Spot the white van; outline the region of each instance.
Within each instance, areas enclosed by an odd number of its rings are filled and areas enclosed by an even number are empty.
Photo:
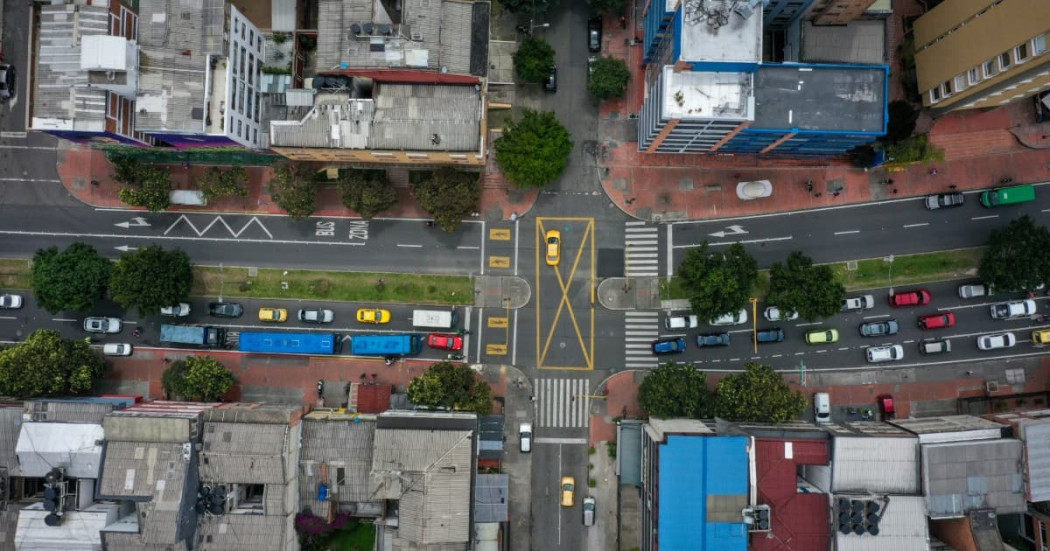
[[[520,452],[527,453],[531,452],[532,432],[532,427],[531,423],[521,423],[519,426]]]
[[[830,397],[828,393],[824,392],[819,392],[814,394],[813,403],[815,419],[817,423],[825,424],[830,423],[831,419]]]
[[[133,351],[133,347],[131,344],[117,343],[111,343],[103,345],[103,354],[109,356],[130,356]]]
[[[458,322],[458,313],[451,310],[413,310],[413,326],[418,327],[440,329],[452,329]]]

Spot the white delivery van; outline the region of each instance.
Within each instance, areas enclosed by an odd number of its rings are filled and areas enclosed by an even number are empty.
[[[458,323],[458,313],[451,310],[413,310],[413,326],[416,327],[451,330]]]

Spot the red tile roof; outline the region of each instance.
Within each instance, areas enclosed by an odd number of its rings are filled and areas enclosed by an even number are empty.
[[[806,551],[829,548],[828,495],[821,493],[798,493],[796,480],[800,465],[828,465],[829,447],[825,440],[771,439],[758,438],[756,442],[756,481],[759,503],[771,506],[771,520],[772,530],[769,534],[759,533],[752,535],[750,551]],[[792,450],[792,458],[786,458],[785,445],[790,442]]]
[[[386,384],[363,384],[358,385],[357,408],[358,412],[363,413],[377,414],[387,411],[390,407],[392,389],[392,385]]]

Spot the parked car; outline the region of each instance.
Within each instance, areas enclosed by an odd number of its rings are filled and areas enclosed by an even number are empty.
[[[903,347],[900,345],[890,345],[888,346],[869,347],[866,352],[867,361],[871,363],[879,363],[891,361],[897,361],[903,359]]]
[[[433,333],[428,336],[427,343],[431,348],[453,351],[460,351],[463,347],[463,339],[461,336],[454,334],[447,334]]]
[[[583,522],[584,526],[593,526],[595,519],[596,501],[594,497],[587,496],[583,501]]]
[[[823,424],[830,423],[831,419],[831,411],[829,394],[825,392],[818,392],[814,394],[813,403],[815,422]]]
[[[557,230],[548,230],[545,235],[546,249],[546,264],[549,266],[556,266],[560,263],[561,243],[561,233]]]
[[[919,343],[919,352],[922,354],[933,354],[946,353],[951,351],[951,344],[949,340],[945,339],[938,340],[920,341]]]
[[[300,309],[297,316],[299,321],[304,323],[321,324],[331,323],[334,319],[334,313],[331,309],[315,308],[309,309]]]
[[[977,338],[977,345],[980,350],[992,350],[1013,347],[1016,343],[1016,338],[1013,333],[1009,332],[995,334],[983,335]]]
[[[653,354],[657,355],[678,354],[684,352],[686,348],[686,342],[684,338],[679,337],[677,338],[668,338],[658,339],[652,342],[651,346]]]
[[[962,206],[965,202],[965,198],[963,193],[955,192],[953,193],[947,193],[928,195],[925,199],[925,205],[928,210],[935,210],[945,208],[952,208]]]
[[[550,71],[544,83],[544,89],[546,92],[555,93],[557,90],[557,67],[553,66]]]
[[[1032,331],[1031,336],[1033,343],[1039,345],[1046,344],[1050,343],[1050,329],[1040,329]]]
[[[924,305],[929,304],[932,299],[932,295],[927,289],[915,289],[913,290],[899,291],[889,296],[889,303],[891,307],[906,307]]]
[[[993,319],[1015,319],[1030,316],[1035,314],[1037,310],[1036,301],[1029,299],[1025,299],[1027,300],[998,303],[990,306],[990,314]]]
[[[896,319],[871,321],[860,324],[859,329],[861,336],[868,337],[879,337],[898,334],[899,330],[899,325]]]
[[[710,321],[709,324],[715,326],[723,326],[738,325],[746,323],[748,320],[747,310],[742,308],[738,312],[734,313],[731,312],[718,317]]]
[[[877,396],[876,400],[879,411],[880,411],[882,420],[890,420],[895,418],[895,406],[893,397],[887,393],[882,395]]]
[[[391,318],[391,314],[387,309],[373,308],[363,308],[357,310],[356,318],[359,323],[380,324],[384,324],[389,322]]]
[[[283,308],[260,308],[258,315],[260,321],[265,322],[282,323],[287,321],[288,315],[287,310]]]
[[[119,343],[111,343],[103,345],[103,354],[109,356],[129,356],[133,353],[133,348],[131,344]]]
[[[695,315],[685,315],[681,316],[668,316],[665,320],[665,328],[669,330],[682,329],[689,329],[698,327],[698,317]]]
[[[185,317],[189,315],[191,311],[191,307],[189,303],[181,302],[180,303],[161,308],[159,314],[172,317]]]
[[[986,285],[982,284],[965,284],[958,287],[958,295],[960,298],[967,299],[981,297],[988,295],[988,289]]]
[[[783,330],[779,328],[764,328],[758,330],[755,337],[758,343],[778,343],[783,341],[785,337],[785,334]]]
[[[119,333],[122,329],[122,320],[118,318],[108,317],[89,317],[84,320],[83,327],[86,332],[97,333],[112,334]]]
[[[560,483],[561,491],[561,505],[564,507],[572,507],[574,503],[574,497],[575,481],[574,477],[568,476],[563,476]]]
[[[873,295],[863,295],[858,297],[848,297],[843,300],[841,311],[849,311],[870,309],[874,307],[874,299]]]
[[[768,306],[764,312],[764,316],[766,320],[771,322],[784,321],[792,321],[798,319],[799,315],[796,311],[787,311],[789,312],[782,311],[778,306]]]
[[[588,19],[588,49],[592,52],[601,52],[602,32],[602,20],[598,17]]]
[[[805,335],[805,340],[807,344],[823,344],[834,343],[839,340],[839,332],[835,329],[821,328],[807,331]]]
[[[956,315],[952,312],[948,312],[944,313],[923,315],[918,318],[918,327],[926,330],[930,329],[949,328],[955,325],[956,321]]]
[[[213,302],[209,304],[209,315],[217,317],[238,318],[243,315],[243,306],[237,303]]]
[[[23,307],[24,303],[23,296],[16,294],[4,294],[0,296],[0,309],[19,309]]]
[[[523,453],[527,453],[531,452],[532,434],[532,427],[531,423],[521,423],[519,426],[519,433],[520,451]]]
[[[0,103],[17,96],[17,81],[15,67],[9,64],[0,63]]]
[[[697,335],[696,342],[698,348],[722,346],[729,346],[731,341],[730,333],[709,333]]]

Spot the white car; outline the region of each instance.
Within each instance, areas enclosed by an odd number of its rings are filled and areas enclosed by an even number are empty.
[[[695,315],[685,315],[681,316],[668,316],[665,320],[665,328],[669,330],[680,329],[694,328],[698,327],[698,317]]]
[[[122,328],[122,320],[118,318],[106,317],[89,317],[84,320],[83,326],[85,331],[93,333],[101,333],[112,334],[119,333]]]
[[[784,321],[792,321],[798,319],[799,315],[796,311],[785,312],[776,306],[769,306],[764,312],[764,316],[766,320],[771,322]]]
[[[160,308],[160,314],[162,315],[174,317],[185,317],[189,315],[191,310],[190,304],[183,302],[170,306]]]
[[[130,356],[133,351],[133,347],[131,344],[119,343],[112,343],[103,345],[103,354],[109,356]]]
[[[0,309],[21,309],[24,303],[22,295],[12,294],[4,294],[0,296]]]
[[[999,334],[983,335],[977,338],[977,345],[980,350],[992,350],[1013,347],[1016,343],[1016,338],[1013,333],[1008,332]]]
[[[1026,300],[1000,303],[994,304],[990,306],[990,314],[993,319],[1015,319],[1030,316],[1035,314],[1037,310],[1035,301],[1027,298]]]
[[[870,294],[857,297],[849,297],[844,299],[842,305],[841,310],[844,311],[861,310],[873,308],[875,303],[873,295]]]
[[[900,345],[892,345],[888,346],[869,347],[866,352],[868,363],[879,363],[891,361],[897,361],[903,359],[903,347]]]
[[[532,434],[532,427],[531,423],[521,423],[519,426],[519,431],[520,451],[523,453],[527,453],[531,452]]]
[[[709,324],[715,326],[727,326],[745,324],[748,320],[747,310],[742,308],[738,312],[734,313],[731,312],[718,317],[710,321]]]

